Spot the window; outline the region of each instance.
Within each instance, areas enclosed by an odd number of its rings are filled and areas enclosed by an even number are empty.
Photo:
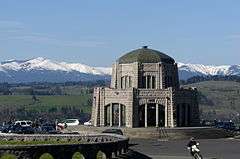
[[[156,87],[156,80],[155,76],[152,76],[152,89],[155,89]]]
[[[121,89],[123,89],[123,79],[125,78],[121,77]]]
[[[151,76],[147,76],[147,88],[152,88],[150,87],[151,81]]]
[[[124,81],[125,79],[124,85],[125,90],[127,87],[127,76],[124,76]]]
[[[132,87],[132,80],[130,75],[129,78],[129,87]]]
[[[122,77],[121,78],[121,89],[124,89],[132,87],[132,80],[131,76],[124,76]]]
[[[142,88],[146,88],[146,76],[142,76]]]

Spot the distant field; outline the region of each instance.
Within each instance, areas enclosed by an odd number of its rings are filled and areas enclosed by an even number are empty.
[[[20,119],[24,119],[26,118],[31,119],[37,117],[42,117],[54,119],[55,118],[61,118],[59,119],[70,117],[79,117],[84,113],[90,113],[91,109],[91,100],[92,98],[90,94],[81,94],[83,95],[59,96],[36,96],[36,98],[34,101],[33,96],[29,95],[4,95],[0,96],[0,121],[2,121],[8,119],[12,116],[15,118]]]
[[[58,107],[56,108],[63,107],[67,107],[65,106],[72,107],[80,107],[85,112],[89,112],[90,110],[88,101],[90,100],[90,96],[86,94],[82,95],[76,96],[36,96],[36,101],[33,100],[31,95],[27,95],[9,96],[10,95],[4,96],[0,96],[0,106],[15,107],[24,107],[29,110],[36,110],[37,108],[37,111],[45,111],[51,108]]]

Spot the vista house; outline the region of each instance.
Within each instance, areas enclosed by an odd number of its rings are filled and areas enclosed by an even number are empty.
[[[132,51],[119,58],[112,66],[112,71],[111,84],[109,88],[99,87],[94,89],[92,112],[91,119],[94,126],[135,127],[178,127],[197,126],[199,123],[199,110],[197,98],[197,90],[193,88],[186,89],[180,88],[179,84],[178,69],[177,64],[173,58],[159,51],[150,49],[146,46]]]

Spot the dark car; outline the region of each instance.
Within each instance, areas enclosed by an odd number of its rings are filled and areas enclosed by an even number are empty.
[[[3,133],[16,133],[20,131],[21,130],[21,126],[19,125],[5,125],[4,127],[3,125],[2,132]]]
[[[8,133],[10,128],[10,125],[5,125],[1,127],[3,128],[2,129],[1,132],[4,133]]]
[[[60,132],[56,130],[53,126],[42,126],[41,128],[41,132],[39,133],[48,134],[59,134]]]
[[[34,134],[34,129],[30,126],[24,126],[26,127],[22,127],[20,131],[17,133],[24,134]]]
[[[235,131],[236,129],[236,127],[234,123],[230,121],[223,121],[225,122],[221,121],[216,123],[216,127],[219,128],[227,130]]]
[[[123,133],[121,129],[107,129],[101,132],[104,133],[110,133],[114,134],[123,135]]]
[[[0,131],[1,133],[4,128],[4,126],[0,126]]]

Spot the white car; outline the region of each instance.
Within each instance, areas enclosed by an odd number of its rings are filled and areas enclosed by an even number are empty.
[[[63,126],[64,128],[65,124],[68,126],[75,126],[80,124],[79,120],[77,119],[66,119],[64,122],[60,123],[58,123],[59,126]]]
[[[85,122],[84,123],[85,126],[92,126],[92,123],[90,119],[89,121]]]
[[[32,126],[32,121],[26,120],[28,121],[17,121],[13,124],[16,125],[21,125],[23,127]]]

